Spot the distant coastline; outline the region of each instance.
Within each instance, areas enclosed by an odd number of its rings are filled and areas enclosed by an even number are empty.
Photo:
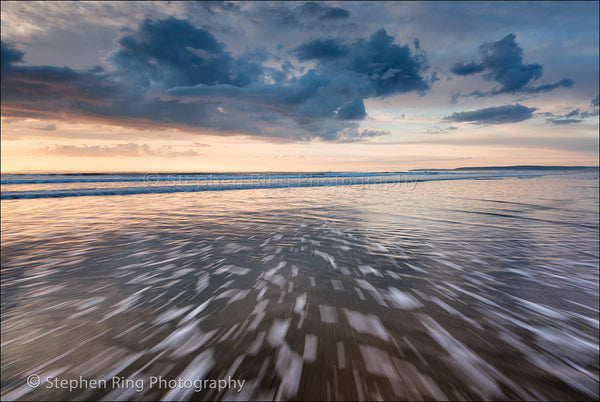
[[[412,172],[437,171],[467,171],[478,170],[476,171],[485,170],[533,170],[537,171],[544,170],[568,170],[591,169],[599,169],[599,166],[552,166],[530,165],[517,165],[513,166],[495,166],[473,167],[462,167],[450,169],[441,169],[437,168],[433,169],[429,169],[421,168],[408,170]]]
[[[474,171],[489,170],[487,171],[508,170],[529,170],[533,171],[554,170],[600,169],[600,166],[554,166],[532,165],[516,165],[512,166],[488,166],[474,167],[442,168],[418,168],[401,171],[371,171],[367,172],[345,171],[302,171],[290,172],[263,171],[245,172],[241,171],[233,172],[199,172],[191,171],[187,172],[167,171],[143,172],[142,171],[122,172],[88,172],[66,171],[47,171],[39,170],[2,172],[1,175],[55,175],[78,176],[117,175],[144,175],[148,174],[169,175],[233,175],[287,175],[285,176],[298,175],[325,176],[335,174],[397,174],[409,172],[429,172]]]

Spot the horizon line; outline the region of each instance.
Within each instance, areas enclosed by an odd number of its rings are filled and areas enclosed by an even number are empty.
[[[538,169],[600,169],[600,165],[594,166],[568,165],[510,165],[502,166],[494,165],[492,166],[463,166],[455,168],[418,168],[403,170],[380,170],[362,171],[340,170],[311,170],[301,171],[297,170],[291,171],[264,170],[252,171],[148,171],[86,171],[64,170],[30,170],[2,171],[0,174],[82,174],[89,175],[112,174],[231,174],[244,173],[248,174],[255,173],[261,174],[268,173],[284,173],[288,174],[297,173],[396,173],[422,171],[448,171],[476,169],[523,169],[527,170]]]

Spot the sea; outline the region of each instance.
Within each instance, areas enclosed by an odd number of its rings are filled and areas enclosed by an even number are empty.
[[[598,168],[499,168],[362,173],[241,173],[1,174],[1,400],[576,400],[599,400],[599,185]]]

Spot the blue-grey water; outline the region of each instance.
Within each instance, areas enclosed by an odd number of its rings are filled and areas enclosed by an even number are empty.
[[[1,210],[1,392],[2,400],[296,399],[385,400],[597,400],[599,396],[599,235],[598,168],[575,170],[296,175],[3,175]],[[198,380],[243,380],[243,385],[221,390]]]

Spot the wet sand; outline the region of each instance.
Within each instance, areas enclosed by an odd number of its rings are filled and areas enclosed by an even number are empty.
[[[2,400],[145,399],[224,399],[435,400],[511,399],[593,400],[598,398],[598,181],[575,175],[570,177],[422,183],[413,189],[386,186],[228,191],[211,194],[161,194],[40,200],[2,200]],[[115,377],[143,383],[142,391],[126,387],[48,389],[49,382],[34,388],[25,382],[32,373],[44,378],[111,380]],[[232,378],[245,381],[242,391],[186,388],[150,387],[150,377],[197,380]]]

